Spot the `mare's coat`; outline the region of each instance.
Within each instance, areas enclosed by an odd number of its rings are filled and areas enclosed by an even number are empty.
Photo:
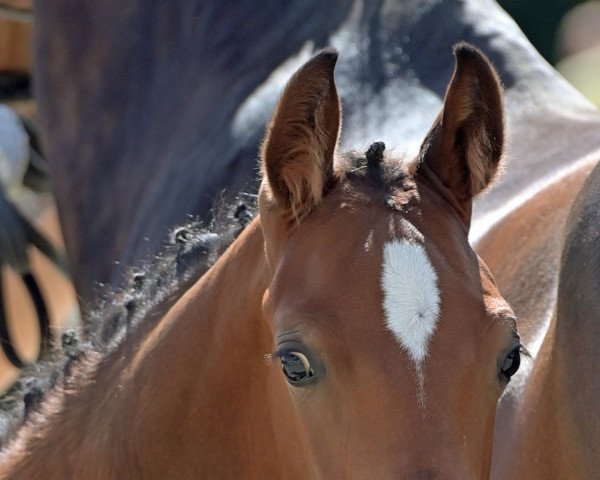
[[[479,200],[474,215],[474,230],[480,235],[493,221],[486,215],[504,206],[514,197],[600,146],[597,134],[600,122],[597,112],[540,57],[509,17],[492,0],[440,1],[338,1],[292,3],[281,1],[223,3],[219,1],[150,3],[143,0],[131,0],[126,3],[83,0],[75,6],[56,0],[36,1],[37,92],[40,102],[47,155],[52,165],[60,214],[78,293],[84,301],[92,299],[96,282],[123,284],[122,270],[146,257],[149,250],[157,252],[170,226],[183,223],[189,213],[205,216],[223,187],[234,193],[251,185],[255,177],[255,158],[264,127],[283,83],[315,48],[330,44],[344,53],[336,73],[345,113],[342,147],[365,149],[374,139],[415,152],[438,110],[454,64],[447,51],[461,39],[479,46],[494,62],[505,87],[507,119],[511,137],[510,165],[494,190]]]

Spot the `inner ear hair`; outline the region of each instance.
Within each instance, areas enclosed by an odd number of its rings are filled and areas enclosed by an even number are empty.
[[[333,175],[333,161],[338,139],[341,121],[340,104],[334,80],[334,69],[337,58],[337,51],[330,49],[326,49],[317,54],[296,72],[288,83],[280,99],[269,127],[261,150],[263,178],[263,187],[271,196],[275,204],[285,217],[300,218],[319,204]]]
[[[477,48],[467,43],[459,43],[454,48],[456,63],[454,73],[446,92],[443,110],[434,123],[421,148],[420,163],[424,165],[423,170],[433,173],[450,193],[453,203],[464,206],[463,210],[470,216],[470,200],[489,185],[498,171],[502,156],[504,141],[504,121],[501,84],[497,73],[487,57]]]
[[[464,158],[466,179],[465,195],[469,197],[475,196],[487,187],[497,173],[503,150],[504,138],[504,127],[501,84],[496,70],[484,54],[475,47],[466,43],[459,43],[453,48],[456,59],[456,70],[448,89],[444,108],[443,123],[444,128],[456,133],[445,136],[446,146],[453,149]]]

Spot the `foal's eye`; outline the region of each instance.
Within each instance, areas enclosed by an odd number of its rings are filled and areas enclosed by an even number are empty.
[[[289,351],[280,354],[280,358],[283,372],[287,379],[292,384],[297,384],[307,380],[315,375],[308,359],[305,355],[297,351]]]
[[[508,381],[518,370],[520,365],[521,360],[520,355],[523,347],[519,346],[511,351],[507,356],[502,367],[501,372],[505,377]]]

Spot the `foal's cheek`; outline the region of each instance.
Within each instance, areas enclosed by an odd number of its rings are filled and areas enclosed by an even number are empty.
[[[323,383],[307,389],[295,389],[290,386],[290,394],[298,412],[300,422],[308,438],[317,464],[324,465],[330,463],[330,458],[340,458],[345,448],[346,429],[351,422],[346,401],[334,392],[330,392]]]

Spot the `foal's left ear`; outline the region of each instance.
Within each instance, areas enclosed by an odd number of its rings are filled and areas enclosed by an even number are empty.
[[[454,74],[446,92],[444,106],[421,147],[420,158],[417,171],[431,177],[431,172],[441,182],[450,199],[465,215],[467,223],[470,219],[471,199],[489,185],[498,169],[503,151],[504,135],[502,96],[500,83],[497,73],[485,55],[474,46],[460,42],[454,49],[456,64]]]
[[[262,192],[270,197],[271,206],[277,207],[284,217],[298,219],[319,204],[329,181],[333,179],[333,161],[339,133],[341,120],[340,104],[334,80],[334,69],[337,58],[337,51],[330,49],[326,49],[317,54],[299,69],[289,81],[280,99],[264,140],[261,153],[261,167],[263,174]]]

